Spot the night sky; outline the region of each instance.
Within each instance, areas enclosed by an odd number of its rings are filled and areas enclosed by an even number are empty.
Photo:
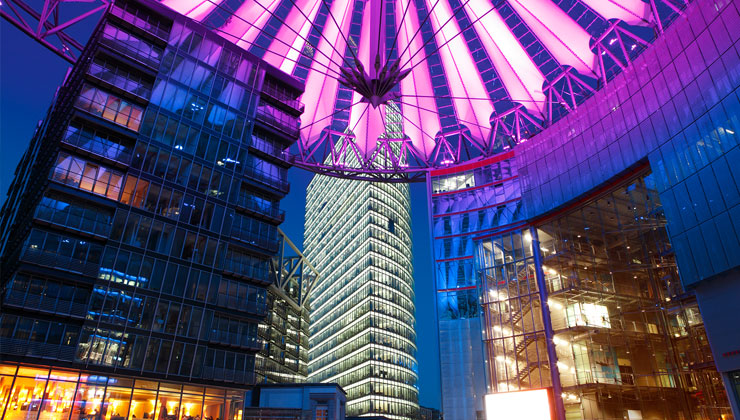
[[[27,147],[37,122],[44,116],[56,89],[62,81],[68,68],[68,63],[26,36],[2,19],[0,23],[0,116],[0,204],[4,203],[6,193],[18,162]],[[439,359],[432,271],[429,229],[426,204],[425,184],[411,184],[414,275],[416,284],[417,338],[419,373],[420,404],[427,407],[440,408]],[[294,167],[288,172],[292,190],[280,206],[286,210],[286,219],[281,228],[298,246],[302,247],[306,185],[311,181],[312,174]]]

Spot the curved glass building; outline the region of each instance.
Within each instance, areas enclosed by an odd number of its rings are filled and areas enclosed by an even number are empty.
[[[309,362],[309,380],[316,382],[335,382],[341,385],[347,394],[347,416],[380,415],[390,418],[413,419],[418,415],[418,401],[413,270],[411,256],[410,200],[408,186],[352,181],[316,175],[307,189],[304,248],[306,256],[321,274],[312,289]]]
[[[470,418],[484,407],[484,395],[545,388],[551,390],[555,419],[730,418],[737,410],[740,334],[728,318],[740,296],[740,244],[739,98],[740,68],[737,2],[698,1],[690,4],[657,41],[628,67],[566,117],[509,151],[478,161],[431,171],[427,175],[438,303],[444,413],[447,418]],[[486,380],[455,375],[456,370],[468,371],[471,366],[483,366]],[[472,350],[455,345],[460,342],[472,342]],[[466,396],[451,395],[462,388]],[[495,414],[497,406],[485,407]]]

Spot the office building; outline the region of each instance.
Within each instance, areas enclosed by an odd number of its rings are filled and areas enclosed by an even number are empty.
[[[321,274],[311,291],[311,312],[309,366],[309,381],[314,382],[336,382],[347,392],[347,416],[376,415],[401,419],[417,418],[418,402],[414,296],[414,286],[411,255],[410,204],[408,185],[359,182],[315,175],[307,189],[304,251],[306,256]]]
[[[297,140],[302,84],[200,25],[151,1],[117,1],[106,11],[76,64],[69,72],[18,167],[2,212],[2,309],[0,317],[0,404],[4,419],[140,419],[241,418],[245,391],[255,383],[255,358],[261,346],[257,325],[266,317],[270,261],[278,249],[279,200],[289,191],[282,151]]]
[[[318,278],[319,274],[295,245],[279,228],[279,245],[277,255],[271,260],[270,273],[272,279],[267,295],[267,317],[259,325],[258,334],[262,341],[263,345],[256,357],[257,383],[292,384],[307,382],[308,374],[308,360],[310,313],[310,296],[311,288]]]

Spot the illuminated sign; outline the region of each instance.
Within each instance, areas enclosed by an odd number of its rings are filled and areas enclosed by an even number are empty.
[[[548,389],[526,390],[528,391],[505,392],[485,395],[486,420],[552,420],[551,411],[551,398]]]

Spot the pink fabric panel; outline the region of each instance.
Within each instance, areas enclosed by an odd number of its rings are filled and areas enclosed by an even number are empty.
[[[581,74],[596,77],[599,73],[596,55],[589,49],[590,35],[561,9],[549,0],[506,0],[514,9],[520,18],[524,21],[560,64],[573,66]]]
[[[311,23],[315,20],[317,14],[321,4],[321,0],[298,0],[295,7],[292,8],[285,20],[285,25],[281,25],[275,40],[273,40],[268,50],[263,57],[266,61],[286,73],[292,74],[299,59],[303,47],[312,27]],[[307,20],[304,14],[309,18]]]
[[[484,0],[470,0],[465,7],[470,21],[475,22],[473,26],[489,56],[493,62],[495,68],[503,83],[510,98],[515,102],[521,103],[525,108],[534,114],[544,115],[546,98],[542,90],[544,79],[543,75],[508,28],[503,20],[496,10],[488,12],[492,7],[490,1]]]
[[[271,11],[275,10],[279,4],[279,0],[247,0],[234,12],[234,16],[219,29],[230,36],[231,40],[237,39],[236,44],[244,48],[249,48],[268,21],[271,16]]]
[[[251,26],[252,16],[257,16],[261,8],[252,0],[246,0],[234,13],[235,16],[226,21],[224,25],[220,29],[220,31],[228,35],[225,37],[235,43],[244,35]],[[240,16],[245,19],[239,19],[236,16]]]
[[[187,16],[197,21],[201,21],[205,19],[217,6],[221,4],[223,0],[211,0],[202,2],[199,6],[190,10],[186,15]]]
[[[386,106],[382,105],[375,108],[366,103],[358,103],[362,97],[355,91],[352,96],[352,103],[355,104],[350,109],[350,115],[349,128],[353,130],[355,135],[356,143],[360,151],[364,153],[366,158],[376,148],[377,140],[385,131],[385,122],[380,110]],[[377,38],[372,35],[371,30],[376,31],[378,30],[371,25],[372,15],[368,9],[372,5],[369,1],[365,3],[359,43],[358,59],[362,62],[366,72],[369,71],[370,63],[371,49],[377,49],[377,45],[371,46],[372,42],[376,42]]]
[[[344,59],[335,50],[344,52],[347,46],[340,33],[348,33],[351,21],[351,12],[354,1],[334,1],[331,7],[331,12],[336,19],[339,27],[334,22],[331,17],[327,18],[320,41],[317,47],[323,54],[315,52],[313,62],[306,81],[306,90],[302,98],[305,105],[305,110],[302,116],[303,127],[301,130],[303,146],[309,146],[317,140],[323,128],[330,124],[329,116],[334,112],[334,108],[338,86],[338,81],[333,77],[325,76],[327,66],[338,70],[337,65],[330,62],[329,56],[334,63],[341,64]],[[321,121],[315,124],[311,124],[316,121]]]
[[[163,0],[162,3],[166,6],[182,15],[186,15],[190,11],[201,6],[205,6],[205,4],[209,2],[206,0]]]
[[[651,24],[652,18],[652,14],[650,6],[646,3],[640,0],[582,0],[587,6],[606,19],[619,19],[629,24],[646,26]]]
[[[193,19],[197,21],[201,21],[207,17],[223,0],[163,0],[162,3],[181,14]]]
[[[403,124],[405,134],[410,138],[413,145],[425,158],[429,158],[435,146],[434,136],[441,129],[436,111],[436,106],[429,69],[424,54],[418,54],[405,68],[409,68],[418,64],[401,82],[402,103],[401,108],[405,120]],[[410,8],[404,20],[400,19],[410,0],[397,0],[396,5],[397,26],[399,24],[398,48],[400,53],[409,45],[408,49],[399,58],[401,64],[409,61],[412,53],[421,49],[423,44],[420,34],[412,39],[419,25],[418,15],[414,7]]]
[[[249,27],[246,32],[236,44],[246,49],[251,46],[267,24],[272,15],[280,3],[280,0],[255,0],[256,6],[255,12],[247,15],[240,15],[246,20],[250,21],[254,26]]]
[[[456,21],[452,16],[452,10],[446,0],[441,0],[432,11],[429,20],[436,33],[435,38],[438,46],[444,45],[439,51],[453,98],[458,120],[468,127],[473,137],[481,143],[486,143],[490,132],[490,124],[489,119],[493,109],[491,101],[472,100],[464,98],[479,98],[487,95],[487,91],[462,35],[458,36],[460,29]],[[431,11],[436,1],[426,0],[427,9]]]

